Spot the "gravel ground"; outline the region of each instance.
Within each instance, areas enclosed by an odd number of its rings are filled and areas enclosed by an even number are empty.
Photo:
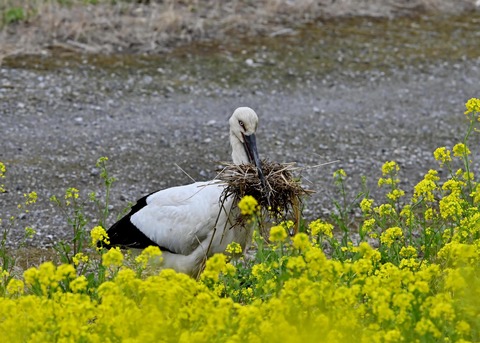
[[[77,187],[84,198],[93,191],[103,195],[104,191],[95,162],[100,156],[109,156],[109,172],[118,179],[112,190],[110,223],[132,201],[151,191],[190,182],[181,168],[195,180],[209,179],[215,176],[216,161],[229,159],[228,132],[228,117],[237,106],[251,106],[261,117],[257,140],[260,155],[279,162],[297,162],[302,168],[339,160],[338,162],[302,171],[306,186],[318,192],[306,202],[305,216],[310,219],[327,216],[333,209],[332,199],[340,197],[332,182],[332,172],[342,167],[349,176],[347,192],[354,194],[361,190],[360,178],[365,175],[377,199],[383,199],[376,185],[382,163],[395,159],[401,166],[401,187],[409,192],[428,170],[437,167],[431,152],[438,146],[451,147],[462,138],[467,126],[462,114],[466,100],[480,95],[480,53],[451,59],[450,54],[414,63],[401,63],[410,59],[399,50],[400,62],[386,67],[380,62],[370,63],[367,68],[358,69],[346,63],[341,51],[348,55],[349,40],[337,37],[335,46],[319,46],[335,51],[336,59],[331,61],[329,69],[318,73],[303,68],[315,62],[303,60],[286,68],[279,56],[291,54],[292,50],[282,51],[282,44],[266,45],[266,41],[243,43],[234,54],[236,72],[244,78],[224,80],[212,75],[207,62],[218,55],[228,61],[233,57],[225,51],[204,53],[203,62],[185,52],[162,56],[160,60],[126,62],[122,59],[94,63],[88,57],[75,59],[71,56],[58,56],[53,60],[23,59],[25,66],[11,62],[0,69],[0,128],[1,140],[0,159],[7,165],[7,177],[3,180],[8,192],[0,195],[1,218],[16,217],[10,239],[12,244],[18,244],[24,226],[33,226],[38,234],[28,242],[31,246],[48,247],[58,240],[72,237],[65,218],[48,200],[51,195],[61,196],[68,187]],[[38,192],[39,202],[27,213],[17,208],[25,192]],[[463,38],[465,49],[478,37],[478,31],[461,36],[458,29],[451,33]],[[375,27],[377,21],[364,21],[380,34],[384,26]],[[213,64],[225,75],[230,64]],[[370,47],[371,54],[380,54],[381,48]],[[92,206],[88,203],[84,209],[94,217]],[[195,65],[196,73],[187,67],[188,61]],[[326,38],[316,37],[317,47]],[[399,30],[394,24],[389,23],[389,30]],[[305,43],[302,49],[307,51],[313,47]],[[422,48],[422,36],[415,43]],[[194,55],[201,54],[201,48],[197,47]],[[435,37],[429,30],[427,36]]]

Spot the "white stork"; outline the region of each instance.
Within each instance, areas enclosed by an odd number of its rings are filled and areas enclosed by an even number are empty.
[[[223,253],[230,242],[240,243],[244,252],[251,242],[252,236],[252,227],[238,227],[232,228],[239,210],[233,207],[234,197],[223,199],[222,195],[225,185],[216,180],[202,182],[196,182],[191,184],[169,188],[152,193],[138,200],[129,213],[111,227],[107,232],[109,236],[110,246],[118,246],[126,248],[145,248],[151,245],[158,246],[162,250],[163,264],[165,268],[169,268],[197,277],[202,268],[205,259],[216,253]],[[236,109],[229,120],[230,128],[230,142],[232,149],[232,159],[235,164],[253,163],[257,168],[260,179],[264,185],[264,178],[257,150],[255,137],[258,121],[257,115],[251,108],[241,107]]]

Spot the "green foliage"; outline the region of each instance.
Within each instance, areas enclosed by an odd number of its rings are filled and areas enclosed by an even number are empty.
[[[6,9],[3,14],[3,22],[6,24],[16,23],[22,21],[26,20],[26,14],[24,8],[20,7],[11,7],[7,9]]]

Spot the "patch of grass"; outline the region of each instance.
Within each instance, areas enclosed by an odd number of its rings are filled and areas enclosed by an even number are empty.
[[[3,22],[8,25],[8,24],[17,23],[25,20],[26,19],[26,15],[24,9],[21,7],[11,7],[6,9],[3,13]]]

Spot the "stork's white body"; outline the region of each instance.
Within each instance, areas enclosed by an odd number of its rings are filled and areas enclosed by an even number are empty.
[[[234,241],[240,244],[245,252],[252,237],[252,229],[241,226],[233,227],[239,212],[234,208],[232,210],[233,198],[222,199],[222,193],[225,186],[215,181],[197,182],[187,185],[169,188],[152,194],[146,198],[147,205],[131,216],[131,222],[154,242],[160,242],[163,249],[163,263],[165,268],[171,268],[190,275],[197,275],[204,259],[216,253],[223,253],[229,243]]]
[[[153,193],[139,200],[130,213],[112,226],[108,231],[111,245],[118,245],[131,248],[144,248],[150,245],[158,245],[163,252],[162,256],[165,268],[172,268],[178,271],[197,277],[206,258],[216,253],[223,253],[227,245],[233,242],[239,243],[244,251],[249,247],[253,233],[251,227],[234,226],[239,214],[232,198],[225,198],[223,194],[225,186],[218,181],[214,180],[205,182],[197,182],[187,185],[170,188]],[[230,119],[230,141],[232,148],[232,158],[234,163],[238,164],[254,162],[261,175],[261,169],[254,136],[259,118],[251,108],[242,107],[237,109]]]

